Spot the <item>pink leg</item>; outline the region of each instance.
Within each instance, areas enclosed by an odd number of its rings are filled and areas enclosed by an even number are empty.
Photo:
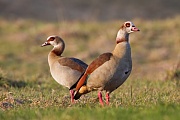
[[[72,103],[74,103],[74,90],[70,90],[71,102]]]
[[[100,90],[98,93],[99,101],[102,106],[104,106],[103,99],[102,98],[102,94]]]
[[[109,101],[110,99],[108,91],[106,94],[106,104],[109,105]]]

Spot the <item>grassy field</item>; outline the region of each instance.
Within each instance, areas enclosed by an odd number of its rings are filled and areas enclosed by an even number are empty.
[[[46,39],[49,35],[56,34],[60,36],[65,40],[66,46],[63,56],[72,56],[80,58],[89,64],[89,63],[101,53],[113,50],[115,42],[116,33],[124,20],[107,22],[68,22],[52,23],[29,20],[8,21],[2,18],[0,20],[0,33],[1,37],[0,44],[0,120],[17,119],[42,119],[44,120],[49,119],[53,120],[60,119],[68,120],[72,119],[83,120],[110,119],[117,120],[121,119],[134,120],[144,119],[149,120],[178,120],[180,117],[180,87],[179,83],[180,77],[180,38],[179,34],[180,28],[180,16],[163,20],[150,21],[139,19],[134,19],[133,22],[142,32],[132,34],[130,38],[132,50],[133,67],[133,71],[129,79],[124,84],[111,94],[111,102],[109,106],[101,107],[98,102],[97,96],[97,92],[93,92],[81,97],[75,104],[70,104],[69,90],[56,83],[50,75],[47,60],[47,56],[52,47],[47,47],[41,48],[40,46]]]

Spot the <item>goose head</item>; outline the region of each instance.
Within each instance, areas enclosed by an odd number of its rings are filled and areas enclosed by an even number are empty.
[[[120,28],[120,29],[117,34],[116,41],[117,44],[122,42],[125,41],[129,41],[129,35],[130,33],[140,31],[138,28],[136,28],[134,24],[130,21],[126,21]]]
[[[63,38],[58,37],[60,36],[53,35],[48,37],[46,42],[45,42],[40,46],[43,47],[49,45],[51,45],[55,47],[58,46],[63,46],[64,48],[65,44],[63,40],[61,39]]]
[[[40,46],[42,47],[50,45],[54,46],[54,47],[51,51],[51,53],[55,53],[57,56],[61,56],[61,55],[63,52],[65,48],[65,44],[63,40],[63,39],[58,36],[54,35],[48,37],[46,42],[45,42]]]
[[[122,29],[126,31],[126,32],[130,34],[130,33],[140,31],[138,28],[136,28],[134,24],[130,21],[126,21],[122,26]]]

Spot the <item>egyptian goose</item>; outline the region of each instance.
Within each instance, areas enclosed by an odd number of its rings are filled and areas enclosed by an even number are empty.
[[[74,100],[74,92],[73,88],[75,88],[77,83],[77,82],[82,75],[85,71],[87,67],[87,64],[80,60],[76,58],[65,57],[61,56],[65,48],[65,44],[63,40],[58,36],[54,35],[48,37],[46,42],[41,45],[42,47],[44,46],[51,45],[55,47],[50,51],[50,52],[48,56],[48,61],[50,69],[50,72],[52,76],[55,80],[56,81],[60,84],[68,88],[69,88],[71,97],[71,101],[73,104]]]
[[[116,41],[116,45],[113,51],[111,52],[102,54],[92,62],[91,63],[86,70],[84,74],[80,79],[76,87],[76,93],[74,99],[77,99],[82,95],[94,90],[98,90],[99,92],[98,93],[99,101],[102,106],[104,105],[102,97],[102,93],[101,93],[103,90],[106,91],[106,103],[108,106],[109,102],[109,98],[110,100],[109,94],[123,84],[130,74],[132,69],[131,50],[129,42],[129,34],[133,32],[140,31],[132,22],[128,21],[127,20],[120,28],[120,29],[117,34]],[[84,85],[85,81],[87,83]]]

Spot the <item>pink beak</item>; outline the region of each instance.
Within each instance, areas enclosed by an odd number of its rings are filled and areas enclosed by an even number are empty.
[[[131,30],[135,32],[137,31],[141,31],[139,29],[134,26],[133,26]]]
[[[40,46],[43,47],[51,44],[47,42],[44,43]]]

